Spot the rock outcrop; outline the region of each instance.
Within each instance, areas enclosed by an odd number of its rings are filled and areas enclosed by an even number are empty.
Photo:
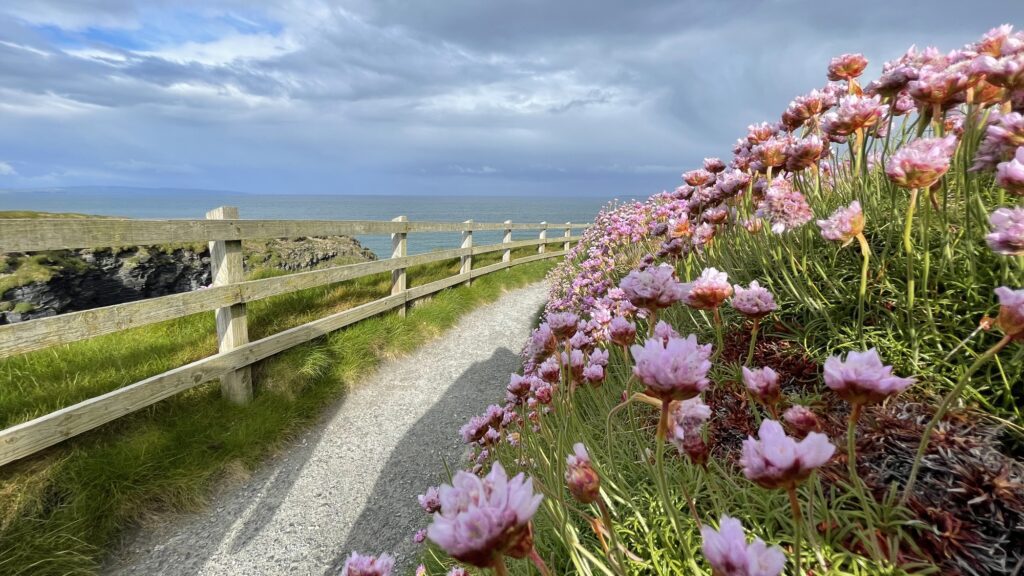
[[[36,318],[194,290],[209,285],[211,278],[208,248],[199,246],[154,246],[116,249],[87,249],[28,255],[22,254],[1,255],[0,278],[15,278],[22,266],[34,266],[35,278],[21,282],[0,294],[0,324],[19,322]],[[335,236],[243,242],[246,269],[274,268],[295,271],[373,260],[376,256],[352,237]]]

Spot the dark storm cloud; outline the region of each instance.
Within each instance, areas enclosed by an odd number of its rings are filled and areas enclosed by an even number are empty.
[[[0,187],[119,183],[227,188],[257,191],[408,191],[643,194],[676,185],[678,174],[707,155],[725,155],[748,123],[776,119],[791,97],[822,85],[829,56],[861,50],[874,62],[869,74],[914,43],[954,49],[1002,22],[1024,24],[1024,4],[981,0],[965,11],[960,3],[861,2],[856,5],[792,0],[695,2],[586,0],[484,2],[477,0],[242,1],[39,0],[0,7],[0,163]]]

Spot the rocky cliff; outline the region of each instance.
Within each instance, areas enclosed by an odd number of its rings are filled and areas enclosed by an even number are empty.
[[[114,249],[89,249],[28,254],[0,254],[0,324],[18,322],[30,319],[188,291],[209,285],[211,281],[208,246],[155,246]],[[351,237],[335,236],[243,242],[246,271],[268,268],[296,271],[373,260],[376,256]]]

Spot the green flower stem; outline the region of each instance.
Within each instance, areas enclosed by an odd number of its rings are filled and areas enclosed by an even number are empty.
[[[913,348],[913,362],[917,364],[918,346],[913,308],[915,287],[914,266],[914,248],[911,235],[913,222],[913,218],[917,202],[918,191],[916,188],[911,190],[904,226],[903,243],[906,256],[906,307],[908,335]]]
[[[861,280],[858,295],[858,336],[863,342],[864,310],[864,304],[866,296],[868,275],[869,271],[869,263],[871,251],[867,241],[862,232],[856,236],[860,246],[862,257],[862,261]]]
[[[753,326],[751,332],[750,342],[746,359],[743,365],[745,366],[749,366],[753,358],[760,321],[760,318],[756,317],[753,320]]]
[[[796,488],[794,484],[787,489],[794,522],[794,544],[795,576],[800,576],[802,569],[802,556],[801,552],[802,530],[803,519],[799,503],[796,492]]]
[[[711,360],[713,363],[721,353],[724,347],[723,330],[722,322],[719,310],[717,306],[713,308],[713,321],[716,339],[716,347]]]
[[[654,332],[657,321],[657,309],[651,309],[648,319],[648,338],[654,337]]]
[[[1012,340],[1012,336],[1006,334],[1003,338],[976,359],[945,397],[936,412],[923,431],[921,439],[907,483],[900,501],[901,505],[905,504],[913,490],[923,457],[928,445],[932,433],[939,421],[943,418],[955,399],[959,397],[963,389],[967,384],[973,374],[985,363],[993,357]]]

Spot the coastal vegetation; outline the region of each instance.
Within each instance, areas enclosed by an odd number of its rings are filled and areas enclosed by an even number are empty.
[[[1024,566],[1024,228],[1024,34],[1004,25],[954,52],[915,48],[882,66],[880,78],[862,80],[868,62],[861,54],[843,54],[821,68],[829,83],[793,100],[779,121],[753,124],[736,145],[730,162],[712,158],[683,174],[683,185],[640,202],[609,206],[551,278],[554,285],[544,318],[523,350],[524,372],[511,375],[505,400],[470,420],[461,431],[473,454],[463,470],[441,487],[423,487],[424,531],[413,537],[428,543],[420,573],[773,576],[784,574],[1014,574]],[[368,557],[355,554],[353,567],[371,566]],[[349,574],[387,574],[382,568]]]

